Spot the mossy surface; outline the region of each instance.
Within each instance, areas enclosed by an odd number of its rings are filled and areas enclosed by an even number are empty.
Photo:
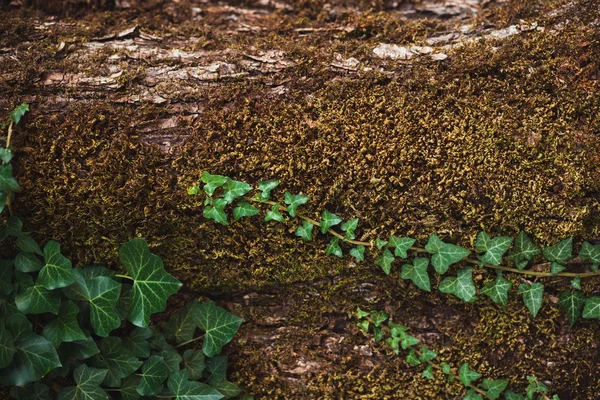
[[[439,315],[460,320],[455,326],[440,317],[435,326],[443,338],[431,345],[452,362],[468,361],[490,376],[506,376],[524,383],[525,374],[535,374],[574,398],[591,398],[599,389],[590,366],[599,362],[596,354],[585,349],[598,341],[597,324],[587,321],[570,330],[556,305],[545,304],[541,316],[532,320],[519,300],[503,310],[484,300],[470,305],[455,304],[449,296],[425,294],[386,277],[370,261],[350,270],[347,261],[325,256],[325,239],[306,244],[293,235],[297,221],[269,226],[256,217],[223,227],[203,218],[200,205],[185,192],[205,170],[252,183],[268,179],[282,180],[274,196],[282,200],[284,191],[308,194],[313,200],[303,209],[316,219],[325,208],[347,219],[360,217],[359,238],[365,240],[397,234],[425,240],[432,233],[469,248],[479,230],[512,235],[523,229],[544,245],[568,236],[597,242],[600,236],[600,179],[599,12],[592,2],[539,1],[493,4],[470,22],[503,28],[524,18],[546,28],[499,40],[487,39],[448,51],[449,58],[439,63],[422,57],[408,62],[376,59],[371,50],[379,43],[422,44],[427,37],[454,28],[457,20],[406,20],[383,4],[358,3],[334,14],[317,1],[294,2],[294,11],[273,11],[251,22],[263,29],[255,33],[237,32],[229,11],[207,11],[201,23],[184,17],[193,3],[167,4],[162,15],[151,3],[146,11],[90,12],[73,21],[65,17],[42,33],[32,26],[51,17],[31,10],[13,13],[0,22],[0,47],[18,49],[20,63],[9,57],[0,57],[2,100],[4,111],[26,96],[33,110],[15,136],[15,173],[24,190],[14,207],[39,242],[56,239],[75,264],[106,263],[118,269],[118,245],[136,236],[144,236],[168,268],[195,293],[226,293],[340,278],[310,300],[291,304],[292,316],[268,358],[262,348],[234,346],[234,378],[261,397],[378,398],[455,398],[461,388],[437,381],[427,382],[395,357],[376,353],[372,371],[351,346],[367,343],[346,320],[344,330],[355,335],[340,350],[341,358],[323,356],[320,349],[307,344],[326,316],[339,318],[365,302],[360,295],[348,296],[347,291],[374,276],[381,295],[375,306],[395,312],[403,323],[434,316],[438,307],[451,307]],[[194,82],[164,85],[166,104],[130,103],[115,100],[137,94],[155,61],[131,59],[124,67],[117,93],[81,94],[84,89],[40,85],[51,71],[109,74],[108,61],[125,50],[91,51],[84,63],[56,52],[56,45],[64,40],[76,47],[98,37],[130,27],[133,22],[166,39],[159,45],[168,48],[171,40],[187,51],[222,53],[227,61],[240,66],[246,53],[281,49],[294,65],[276,72],[205,85]],[[317,357],[326,367],[299,390],[268,370],[268,364],[296,352]],[[181,104],[202,109],[194,118],[169,130],[169,135],[181,139],[166,152],[149,143],[140,126],[159,120]],[[330,66],[336,53],[357,59],[372,71],[341,72]],[[352,31],[324,30],[302,36],[297,28],[324,29],[352,25]],[[241,341],[251,333],[258,315],[248,315]],[[600,290],[597,280],[585,286],[587,296]],[[551,282],[550,292],[557,294],[566,282]],[[553,360],[555,369],[546,370],[540,360]],[[290,299],[294,290],[278,295]],[[273,86],[286,89],[274,95]],[[57,96],[71,100],[58,104]]]

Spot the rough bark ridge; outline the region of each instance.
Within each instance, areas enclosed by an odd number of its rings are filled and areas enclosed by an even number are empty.
[[[445,294],[420,292],[395,273],[386,278],[372,262],[357,264],[324,256],[324,239],[306,245],[293,236],[295,221],[274,227],[255,219],[222,227],[203,219],[198,204],[186,195],[186,188],[198,180],[202,171],[225,174],[250,183],[279,177],[283,190],[308,194],[313,200],[306,210],[316,216],[325,208],[347,219],[361,217],[358,234],[363,241],[396,233],[424,240],[431,232],[471,248],[477,231],[514,235],[523,228],[544,244],[573,235],[578,243],[600,239],[600,92],[600,14],[596,1],[539,0],[535,1],[319,1],[118,1],[110,12],[75,0],[44,2],[45,11],[24,7],[16,0],[0,9],[0,109],[4,114],[20,101],[30,102],[32,110],[15,136],[17,178],[24,188],[15,207],[39,242],[57,239],[75,263],[107,262],[117,268],[117,245],[137,235],[144,236],[188,289],[179,300],[207,294],[247,320],[230,349],[232,379],[260,398],[460,398],[460,384],[421,378],[420,373],[358,333],[350,313],[357,307],[385,309],[454,366],[466,361],[485,376],[511,378],[513,390],[523,389],[526,375],[537,375],[563,398],[592,399],[600,389],[596,375],[600,334],[597,321],[581,321],[572,329],[555,303],[567,280],[545,280],[549,292],[538,318],[531,318],[514,292],[507,307],[501,309],[482,296],[475,304],[461,304]],[[587,297],[600,290],[597,278],[583,283]],[[476,279],[483,283],[493,276],[476,270]]]

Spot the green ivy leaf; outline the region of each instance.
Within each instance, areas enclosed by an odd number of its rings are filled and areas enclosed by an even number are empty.
[[[539,393],[544,393],[548,391],[548,387],[538,380],[537,377],[533,376],[527,376],[527,379],[529,383],[528,387],[526,388],[527,398],[529,399],[534,397],[534,394]]]
[[[433,366],[430,364],[429,363],[421,375],[427,379],[433,379],[435,378],[433,372]]]
[[[275,203],[272,207],[270,211],[268,211],[265,217],[265,222],[268,222],[272,220],[279,222],[283,222],[284,221],[284,217],[283,216],[279,211],[280,203]]]
[[[44,255],[41,249],[37,243],[31,237],[26,234],[22,234],[17,238],[16,243],[17,247],[22,251],[28,252],[35,253],[41,256]]]
[[[229,225],[228,221],[227,216],[223,208],[225,207],[217,206],[217,202],[224,199],[217,199],[214,206],[206,206],[203,211],[203,216],[208,219],[213,219],[218,223],[225,226]]]
[[[168,370],[163,358],[159,356],[153,355],[146,360],[142,366],[142,372],[140,375],[141,378],[136,388],[138,393],[143,396],[153,395],[157,394],[157,390],[162,383],[168,378]]]
[[[28,287],[24,292],[18,294],[15,299],[15,303],[19,311],[25,314],[40,314],[48,312],[54,314],[58,314],[60,303],[60,297],[58,293],[36,285]]]
[[[429,259],[425,258],[415,258],[412,265],[410,264],[403,264],[402,269],[401,275],[402,279],[408,279],[412,281],[416,286],[426,291],[430,292],[430,279],[427,273],[427,268],[429,264]]]
[[[475,248],[477,252],[485,252],[488,250],[490,242],[491,242],[491,238],[489,234],[483,231],[480,231],[478,235],[476,241]]]
[[[120,390],[121,400],[137,400],[141,397],[137,391],[137,386],[141,378],[136,374],[132,374],[122,380]]]
[[[534,317],[536,316],[542,304],[544,288],[544,285],[540,283],[535,283],[531,284],[525,283],[521,283],[518,290],[518,294],[522,294],[524,302],[527,307]]]
[[[225,191],[223,197],[225,201],[230,205],[236,198],[244,196],[247,193],[252,190],[252,187],[248,184],[244,182],[239,181],[235,181],[229,178],[227,178],[226,186],[224,187]]]
[[[441,362],[440,365],[444,374],[449,375],[451,372],[451,367],[448,363],[444,362]]]
[[[366,333],[368,333],[370,324],[371,323],[367,320],[362,320],[357,322],[357,325],[359,329]]]
[[[515,393],[509,390],[505,392],[504,397],[505,395],[505,400],[525,400],[525,398],[523,395]]]
[[[197,305],[197,311],[194,315],[195,322],[198,327],[205,331],[205,335],[203,345],[203,350],[206,356],[212,357],[220,353],[222,347],[231,340],[243,322],[243,319],[228,313],[225,309],[218,307],[212,302],[208,302]]]
[[[577,276],[571,281],[571,285],[574,289],[581,290],[582,290],[581,285],[581,280],[579,276]]]
[[[551,267],[550,269],[552,274],[554,275],[559,273],[565,270],[566,268],[565,266],[557,262],[553,262],[551,263]]]
[[[187,191],[188,195],[198,195],[200,192],[200,188],[198,186],[194,185],[195,186],[189,187]]]
[[[404,237],[400,238],[393,235],[391,235],[389,239],[388,243],[390,247],[394,248],[394,255],[403,259],[406,259],[408,256],[407,252],[413,244],[414,244],[416,240],[411,238]]]
[[[411,365],[417,365],[421,364],[421,362],[418,358],[416,354],[414,349],[411,349],[407,355],[406,358],[406,362]]]
[[[209,371],[211,375],[209,381],[211,385],[225,380],[227,372],[227,367],[228,357],[223,355],[218,355],[213,357],[208,360],[208,364],[207,366]]]
[[[469,389],[467,392],[466,396],[462,399],[465,400],[482,400],[482,397],[477,394],[474,389]]]
[[[416,344],[420,343],[420,340],[410,335],[405,332],[401,332],[400,337],[401,341],[400,342],[402,349],[406,350],[406,349],[416,345]]]
[[[4,164],[0,166],[0,191],[9,193],[18,192],[22,189],[14,178],[12,172],[12,164]]]
[[[2,318],[4,322],[6,329],[11,332],[15,342],[28,338],[34,334],[33,327],[31,323],[26,316],[17,311],[13,314]]]
[[[594,272],[598,272],[598,268],[600,265],[600,245],[593,245],[588,242],[584,242],[579,253],[580,258],[585,261],[591,261],[592,265],[591,267]]]
[[[593,296],[586,299],[585,307],[582,313],[583,318],[593,318],[600,319],[600,296]]]
[[[60,243],[53,241],[49,241],[44,248],[44,256],[46,263],[44,267],[41,270],[35,284],[51,290],[68,286],[75,282],[75,275],[70,261],[60,253]]]
[[[52,400],[50,393],[50,388],[46,385],[39,382],[35,382],[21,387],[16,387],[11,388],[11,395],[18,400]]]
[[[513,261],[519,270],[523,270],[529,261],[533,259],[537,255],[541,253],[541,249],[531,241],[530,237],[521,230],[517,236],[512,250],[509,253],[508,258]]]
[[[458,276],[454,277],[446,277],[439,286],[439,290],[443,293],[449,293],[453,294],[465,302],[471,302],[476,300],[476,290],[473,282],[472,275],[473,268],[469,267],[458,269]]]
[[[577,290],[573,292],[563,292],[561,295],[558,303],[566,312],[571,326],[573,326],[577,320],[580,316],[586,302],[586,298],[581,291]]]
[[[507,305],[508,299],[508,290],[512,287],[512,283],[504,278],[501,274],[498,274],[495,280],[489,282],[482,288],[481,292],[485,295],[489,297],[496,303],[504,307]]]
[[[236,385],[228,381],[223,381],[219,382],[212,385],[213,388],[217,389],[220,393],[224,395],[224,399],[230,399],[235,397],[242,393],[242,390]]]
[[[379,327],[374,327],[373,330],[373,332],[375,343],[378,343],[382,341],[384,337],[385,333],[385,331]]]
[[[555,262],[561,264],[566,264],[572,257],[572,243],[573,237],[561,241],[555,245],[547,247],[543,250],[543,254],[546,259],[551,262]]]
[[[459,369],[459,378],[461,382],[462,382],[464,386],[468,386],[470,385],[472,381],[479,379],[482,376],[479,373],[472,371],[467,363],[463,363]]]
[[[356,314],[357,318],[361,319],[367,316],[369,316],[369,312],[365,311],[364,311],[359,307],[357,307]]]
[[[440,274],[444,274],[448,271],[449,266],[466,258],[470,253],[470,251],[462,247],[456,245],[445,243],[439,239],[438,235],[432,234],[429,239],[428,243],[425,247],[426,251],[433,255],[431,261],[436,271]]]
[[[330,242],[330,243],[327,248],[326,253],[327,255],[332,254],[340,258],[344,257],[343,256],[342,250],[340,246],[339,245],[339,240],[337,237],[333,237]]]
[[[399,346],[400,338],[396,337],[388,337],[386,340],[386,342],[390,347],[395,355],[399,354]]]
[[[234,208],[233,213],[234,219],[237,220],[241,219],[243,217],[250,217],[255,215],[259,213],[260,211],[259,209],[255,207],[244,201],[241,201],[237,203],[237,207]]]
[[[25,114],[25,113],[29,111],[29,105],[26,103],[22,103],[11,111],[9,115],[10,120],[16,125],[20,122],[20,120]]]
[[[376,240],[376,245],[378,249],[382,249],[383,247],[387,245],[388,242],[382,239],[378,238]]]
[[[103,381],[104,384],[110,387],[119,387],[122,379],[136,371],[143,363],[135,357],[123,346],[121,338],[112,336],[101,339],[99,345],[100,353],[91,360],[93,366],[99,368],[107,369],[108,373]]]
[[[105,369],[90,368],[84,364],[75,369],[73,374],[77,386],[64,388],[58,395],[58,400],[105,400],[108,398],[108,394],[99,386],[105,378],[108,371]]]
[[[360,261],[364,261],[364,258],[365,246],[361,245],[358,245],[350,250],[350,255]]]
[[[0,323],[0,368],[4,368],[11,364],[13,359],[14,354],[16,353],[16,349],[14,345],[14,337],[10,331],[6,329],[2,323]]]
[[[59,356],[64,369],[68,369],[73,361],[85,360],[92,357],[100,352],[95,340],[91,336],[87,336],[85,340],[66,343],[62,343],[58,350]]]
[[[53,344],[42,336],[32,335],[30,337],[14,344],[16,351],[14,355],[12,364],[8,367],[0,370],[0,383],[9,386],[15,385],[22,386],[28,383],[38,381],[51,370],[61,366],[60,360]]]
[[[354,218],[350,220],[345,222],[341,225],[341,230],[345,232],[346,232],[345,237],[345,239],[350,240],[356,239],[355,238],[355,231],[357,227],[359,220],[359,218]]]
[[[386,312],[382,310],[372,310],[369,314],[371,317],[373,321],[373,326],[378,327],[389,318],[389,314]]]
[[[213,175],[205,171],[201,176],[201,181],[206,184],[204,186],[204,191],[210,196],[212,196],[217,188],[224,186],[227,182],[228,178],[226,176],[218,175]]]
[[[180,370],[180,364],[183,359],[179,354],[175,348],[167,344],[158,354],[163,357],[166,364],[170,375]]]
[[[436,358],[437,357],[437,353],[423,346],[421,346],[420,351],[420,357],[421,361],[425,362],[430,361]]]
[[[171,374],[168,379],[168,388],[173,393],[175,400],[221,400],[224,396],[217,390],[208,385],[196,382],[189,381],[187,370],[181,370],[181,371]]]
[[[334,214],[326,210],[324,210],[322,215],[321,222],[321,233],[325,234],[329,228],[339,224],[343,221],[342,218],[341,218]]]
[[[197,311],[198,304],[195,299],[187,304],[174,314],[167,323],[163,325],[163,333],[168,340],[174,340],[178,344],[189,341],[193,338],[196,330],[195,315]]]
[[[10,294],[13,290],[12,280],[13,268],[13,260],[0,260],[0,294],[6,295]]]
[[[261,192],[258,196],[260,200],[265,201],[269,200],[271,193],[272,190],[276,188],[279,184],[279,180],[269,180],[267,181],[263,181],[258,183],[258,188]]]
[[[386,275],[389,275],[391,271],[391,265],[395,258],[394,257],[392,253],[386,248],[375,260],[374,263],[377,265],[381,266]]]
[[[144,328],[136,327],[132,331],[128,336],[123,338],[123,346],[129,351],[136,357],[141,358],[148,358],[150,355],[150,346],[148,340],[152,335],[152,329],[148,328]]]
[[[313,224],[307,221],[303,221],[303,224],[297,228],[296,232],[295,230],[295,235],[302,238],[303,239],[308,242],[312,240],[312,236]]]
[[[285,192],[284,197],[284,202],[288,205],[287,210],[288,214],[292,217],[296,217],[296,211],[298,206],[305,204],[310,200],[310,197],[299,194],[297,195],[293,195],[289,192]]]
[[[39,259],[36,254],[28,252],[20,251],[17,255],[14,261],[14,265],[17,270],[27,273],[32,272],[38,271],[45,265]]]
[[[182,285],[179,281],[165,272],[161,258],[151,253],[145,240],[141,239],[134,239],[122,245],[119,251],[120,260],[125,268],[134,279],[129,315],[129,319],[135,326],[144,327],[148,326],[149,318],[152,313],[164,311],[166,307],[166,299],[179,290]]]
[[[189,375],[189,380],[199,380],[202,376],[202,374],[206,366],[205,361],[205,356],[203,352],[197,350],[189,349],[184,352],[183,357],[183,369],[187,370]]]
[[[501,264],[503,255],[504,255],[511,245],[513,240],[512,238],[500,236],[493,239],[487,244],[487,248],[485,254],[484,254],[478,258],[482,263],[497,266]]]
[[[7,221],[5,228],[6,228],[6,233],[11,236],[17,238],[23,234],[22,230],[23,224],[19,217],[14,216],[10,216]]]
[[[81,340],[85,340],[86,336],[80,328],[77,320],[77,316],[79,309],[76,304],[68,300],[62,302],[57,318],[49,322],[43,329],[43,336],[54,344],[55,347],[59,347],[60,343],[65,342],[71,342]]]
[[[508,385],[508,380],[504,379],[495,379],[497,380],[484,379],[481,386],[486,392],[486,396],[492,399],[498,399],[501,393],[505,390]]]

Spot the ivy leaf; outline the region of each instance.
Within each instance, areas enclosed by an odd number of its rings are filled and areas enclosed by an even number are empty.
[[[530,237],[525,233],[522,230],[517,236],[512,250],[509,253],[508,258],[514,262],[519,270],[523,270],[527,263],[529,261],[533,259],[533,257],[541,253],[541,249],[531,241]]]
[[[137,386],[141,378],[136,374],[132,374],[122,380],[120,390],[121,400],[137,400],[141,397],[137,391]]]
[[[247,193],[252,190],[252,187],[248,184],[244,182],[239,181],[235,181],[229,178],[227,178],[226,184],[224,188],[225,190],[223,197],[228,204],[230,204],[237,198],[243,196]]]
[[[26,234],[22,234],[17,238],[16,243],[17,247],[22,251],[33,253],[43,256],[44,255],[41,249],[37,243],[31,237]]]
[[[307,221],[303,221],[303,224],[297,228],[296,232],[295,230],[295,235],[302,238],[307,242],[312,240],[312,236],[313,224]]]
[[[196,382],[190,381],[186,370],[181,370],[181,371],[171,374],[168,380],[168,388],[174,395],[176,400],[221,400],[224,396],[217,390],[208,385]]]
[[[305,204],[310,200],[310,197],[299,194],[300,195],[293,195],[289,192],[285,192],[284,197],[285,202],[288,206],[287,211],[291,217],[296,217],[296,211],[298,206]]]
[[[239,395],[242,391],[238,386],[228,381],[225,380],[211,385],[213,388],[217,389],[220,393],[224,395],[224,399],[228,399],[233,398]]]
[[[157,390],[162,383],[167,379],[168,374],[168,370],[163,358],[159,356],[153,355],[146,360],[142,366],[142,372],[140,375],[141,378],[136,388],[138,393],[143,396],[153,395],[157,394]]]
[[[507,305],[508,299],[508,290],[512,287],[512,283],[504,278],[501,274],[498,274],[495,280],[489,282],[482,288],[481,292],[485,295],[489,297],[496,303],[504,307]]]
[[[370,324],[371,323],[367,320],[362,320],[357,322],[357,325],[359,329],[366,333],[368,333]]]
[[[10,216],[7,221],[5,228],[6,228],[6,233],[11,236],[17,238],[23,234],[22,229],[23,224],[20,218],[19,218],[15,216]]]
[[[395,258],[394,257],[392,253],[386,248],[375,260],[374,263],[377,265],[381,266],[386,275],[389,275],[391,271],[391,265]]]
[[[280,203],[275,203],[272,207],[270,211],[268,211],[265,217],[265,222],[268,222],[272,220],[279,222],[283,222],[284,221],[284,217],[282,215],[279,211]]]
[[[544,285],[540,283],[535,283],[531,284],[525,283],[521,283],[518,290],[518,294],[522,294],[524,302],[527,307],[534,317],[536,316],[542,304],[543,295],[544,289]]]
[[[350,240],[356,239],[355,238],[355,231],[357,227],[359,220],[359,218],[354,218],[350,220],[345,222],[341,225],[341,230],[345,232],[346,232],[345,237],[345,239]]]
[[[279,180],[270,180],[266,181],[263,181],[258,183],[258,188],[261,192],[258,197],[261,201],[265,201],[269,200],[271,193],[272,190],[276,188],[279,184]]]
[[[87,360],[100,352],[95,340],[91,336],[87,336],[85,340],[66,343],[62,343],[58,350],[59,356],[64,368],[69,368],[72,362],[80,360]]]
[[[557,262],[553,262],[551,263],[551,267],[550,269],[552,274],[554,275],[559,273],[565,270],[566,268],[565,266]]]
[[[100,353],[92,361],[93,366],[99,368],[107,369],[108,373],[103,381],[104,384],[110,387],[119,387],[122,379],[136,371],[143,363],[135,357],[123,346],[121,338],[112,336],[101,339],[99,345]]]
[[[32,272],[38,271],[45,265],[39,259],[36,254],[28,252],[22,251],[17,254],[17,255],[14,261],[14,265],[17,270],[27,273]]]
[[[16,125],[20,122],[20,120],[25,114],[25,113],[29,111],[29,105],[26,103],[22,103],[11,111],[9,115],[10,120]]]
[[[211,375],[209,381],[211,385],[215,383],[223,381],[226,377],[228,357],[223,355],[217,355],[217,356],[210,358],[208,362],[208,370]]]
[[[191,349],[189,349],[184,352],[183,357],[183,369],[187,370],[189,375],[189,380],[199,380],[202,376],[202,374],[206,366],[205,361],[205,356],[203,352]]]
[[[482,400],[482,397],[477,394],[475,390],[471,389],[470,388],[467,392],[467,395],[462,399],[465,400]]]
[[[382,239],[378,238],[376,240],[376,245],[378,249],[382,249],[383,247],[387,245],[388,242]]]
[[[227,177],[220,175],[213,175],[205,171],[201,174],[201,181],[205,184],[203,190],[210,196],[212,196],[215,190],[219,187],[224,186],[227,182]]]
[[[480,231],[478,235],[476,241],[475,247],[477,252],[485,252],[488,250],[490,242],[491,242],[491,238],[489,234],[483,231]]]
[[[454,277],[446,277],[439,286],[439,290],[444,293],[449,293],[453,294],[465,302],[471,302],[476,300],[476,291],[472,277],[472,267],[467,267],[458,270],[458,276]]]
[[[427,268],[430,261],[426,258],[415,258],[412,265],[410,264],[403,264],[402,269],[401,275],[402,279],[408,279],[412,281],[416,286],[426,291],[430,292],[430,279],[427,273]]]
[[[382,310],[373,310],[369,313],[373,321],[373,326],[378,327],[389,318],[389,314],[386,312]]]
[[[50,394],[50,388],[46,385],[39,382],[35,382],[22,387],[16,387],[11,388],[11,395],[19,400],[51,400],[52,398]]]
[[[241,219],[243,217],[248,217],[253,216],[259,213],[260,211],[259,209],[255,207],[244,201],[241,201],[237,203],[237,207],[234,208],[233,213],[234,219],[237,220]]]
[[[543,254],[545,258],[549,261],[554,262],[561,264],[566,264],[572,257],[572,242],[573,238],[570,237],[552,246],[547,247],[543,250]]]
[[[321,222],[321,233],[325,234],[329,228],[339,224],[343,221],[342,218],[341,218],[334,214],[326,210],[324,210],[322,215]]]
[[[180,365],[182,358],[179,354],[176,349],[171,346],[167,344],[158,354],[163,357],[166,364],[170,375],[171,374],[176,372],[180,370]]]
[[[198,302],[194,300],[188,303],[173,315],[167,323],[163,325],[163,332],[167,340],[174,340],[178,344],[189,341],[193,339],[196,329],[195,317],[194,315],[197,311]]]
[[[573,326],[577,320],[580,316],[586,302],[586,298],[581,291],[577,290],[573,292],[563,292],[560,297],[558,304],[563,307],[563,308],[567,314],[571,326]]]
[[[17,311],[13,314],[7,317],[3,317],[4,324],[6,329],[13,335],[14,341],[18,341],[23,340],[29,337],[34,334],[32,325],[25,315]]]
[[[443,361],[440,365],[444,374],[449,375],[451,372],[451,367],[448,363],[444,362]]]
[[[505,400],[525,400],[525,398],[523,395],[515,393],[509,390],[505,392],[504,397],[505,395]]]
[[[430,363],[425,369],[421,375],[427,379],[433,379],[435,378],[433,372],[433,367]]]
[[[12,280],[13,268],[13,260],[0,260],[0,294],[6,295],[10,294],[13,290]]]
[[[593,296],[586,299],[585,307],[582,314],[583,318],[593,318],[600,319],[600,296]]]
[[[385,333],[380,327],[374,327],[373,330],[373,334],[375,343],[378,343],[382,341]]]
[[[369,315],[369,312],[363,310],[359,307],[357,307],[356,314],[357,318],[361,319]]]
[[[406,362],[411,365],[417,365],[421,364],[421,362],[418,358],[416,354],[414,349],[411,349],[407,355],[406,358]]]
[[[16,306],[21,313],[26,314],[40,314],[48,312],[54,314],[58,314],[60,303],[60,297],[58,293],[36,285],[28,287],[24,292],[18,294],[15,299]]]
[[[105,369],[90,368],[84,364],[74,370],[74,378],[77,386],[64,388],[58,395],[58,400],[105,400],[108,398],[108,394],[99,386],[105,378],[108,371]]]
[[[14,345],[14,336],[9,330],[5,329],[4,325],[0,323],[0,368],[4,368],[11,364],[13,359],[14,354],[16,353],[16,349]]]
[[[419,343],[420,343],[420,340],[410,335],[405,332],[401,332],[400,335],[401,342],[400,342],[402,349],[406,350],[408,348],[414,346]]]
[[[585,261],[591,261],[592,263],[591,269],[595,272],[598,272],[598,268],[600,265],[600,245],[593,245],[588,242],[584,242],[579,253],[580,258]]]
[[[85,340],[86,336],[80,328],[77,320],[77,316],[79,309],[76,304],[68,300],[62,302],[57,318],[49,322],[43,329],[43,336],[54,344],[55,347],[59,347],[61,342],[71,342],[81,340]]]
[[[492,399],[498,399],[501,393],[505,390],[508,385],[508,380],[504,379],[495,379],[497,380],[484,379],[482,383],[482,388],[486,390],[486,396]]]
[[[581,280],[579,276],[577,276],[571,281],[571,285],[574,289],[581,290],[582,290],[581,285]]]
[[[513,239],[509,237],[500,236],[493,239],[487,244],[487,249],[484,255],[479,257],[479,259],[482,263],[497,266],[501,264],[503,256],[512,244]]]
[[[166,307],[166,302],[167,298],[179,290],[182,285],[179,281],[165,272],[162,261],[159,257],[151,253],[145,240],[137,238],[130,241],[122,245],[119,251],[120,260],[125,268],[134,279],[129,314],[129,320],[135,325],[141,327],[148,327],[149,318],[152,313],[164,311]]]
[[[364,258],[365,246],[361,245],[358,245],[350,250],[350,255],[360,261],[364,261]]]
[[[217,206],[217,202],[224,199],[217,199],[214,206],[206,206],[203,211],[203,216],[208,219],[213,219],[218,223],[225,226],[229,225],[228,220],[223,207]]]
[[[50,290],[68,286],[75,282],[75,275],[70,261],[60,253],[60,243],[53,241],[49,241],[44,248],[44,257],[46,261],[45,265],[41,270],[36,281],[36,285],[42,286]]]
[[[437,353],[423,346],[421,346],[420,351],[420,359],[424,362],[430,361],[436,358],[437,357]]]
[[[438,235],[432,234],[429,239],[428,243],[425,247],[426,251],[433,255],[431,261],[436,271],[440,274],[445,274],[448,270],[450,265],[462,260],[470,254],[470,251],[462,247],[456,245],[445,243],[439,239]]]
[[[343,256],[342,250],[340,246],[339,245],[339,238],[335,237],[331,239],[330,243],[327,248],[326,253],[327,255],[332,254],[340,258],[344,257]]]
[[[188,195],[198,195],[200,192],[200,188],[198,186],[194,185],[194,186],[188,188],[187,191]]]
[[[148,340],[152,335],[152,329],[148,328],[143,328],[135,327],[132,331],[128,336],[123,338],[123,346],[129,351],[136,357],[141,358],[146,358],[150,356],[150,346]]]
[[[14,192],[19,192],[21,189],[19,185],[13,176],[12,171],[12,164],[4,164],[0,166],[0,191],[5,192],[13,193]]]
[[[415,242],[415,239],[405,237],[399,238],[393,235],[389,239],[388,243],[394,250],[394,255],[403,259],[408,258],[407,251]]]
[[[208,302],[197,305],[197,311],[194,315],[194,319],[198,327],[205,331],[205,335],[203,345],[203,350],[206,356],[212,357],[220,353],[222,347],[231,340],[243,322],[243,319],[228,313],[225,309],[218,307],[212,302]]]
[[[459,369],[459,377],[464,386],[468,386],[470,385],[472,381],[479,379],[482,376],[479,373],[472,371],[467,363],[463,363]]]
[[[53,344],[42,336],[33,335],[14,344],[16,350],[12,364],[8,367],[0,370],[0,383],[9,386],[22,386],[28,383],[38,381],[51,370],[61,366],[60,360]]]

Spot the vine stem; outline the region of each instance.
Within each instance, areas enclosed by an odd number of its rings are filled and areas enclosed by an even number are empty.
[[[544,272],[528,270],[523,270],[502,266],[496,266],[489,264],[483,264],[482,267],[524,275],[538,277],[580,277],[578,278],[595,277],[600,276],[600,273],[592,272],[579,273],[569,272],[562,272],[554,274],[550,272]],[[372,247],[375,245],[374,241],[368,242],[363,241],[346,239],[343,235],[330,228],[327,232],[347,243]],[[320,227],[321,223],[303,214],[296,213],[296,217]],[[244,199],[251,202],[273,205],[277,204],[276,202],[267,200],[265,201],[250,197],[244,197]],[[413,246],[408,249],[409,250],[420,253],[428,253],[425,248]],[[480,261],[470,258],[462,260],[471,264],[480,265]],[[283,206],[279,206],[279,211],[287,211],[287,208]],[[532,267],[538,267],[545,264],[537,264]]]
[[[205,335],[203,334],[199,336],[190,340],[184,342],[176,346],[176,348],[178,348],[196,341],[202,339]]]
[[[118,278],[127,279],[133,281],[135,281],[134,278],[131,277],[127,275],[119,274],[118,274],[113,275]]]
[[[13,126],[13,122],[11,118],[8,127],[6,143],[6,147],[7,151],[11,151],[8,149],[10,145],[12,134]],[[6,202],[7,207],[11,216],[13,215],[13,212],[11,198],[11,193],[8,193],[7,197]]]

